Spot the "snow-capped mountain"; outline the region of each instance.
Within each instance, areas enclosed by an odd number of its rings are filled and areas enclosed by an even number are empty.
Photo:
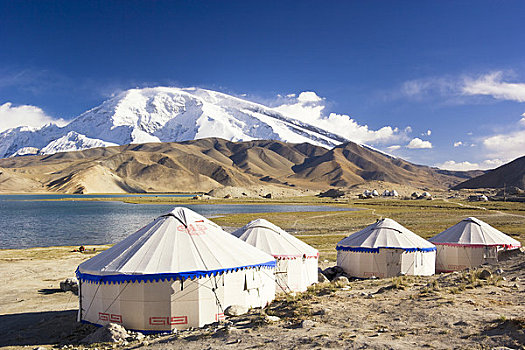
[[[0,132],[0,158],[16,155],[34,154],[36,148],[38,154],[46,154],[97,147],[135,143],[184,141],[209,137],[218,137],[233,141],[245,141],[257,139],[270,139],[295,143],[308,142],[315,145],[332,147],[349,140],[285,115],[266,106],[214,91],[196,88],[185,88],[157,87],[156,88],[134,89],[126,91],[79,116],[63,128],[50,124],[40,128],[20,127]]]

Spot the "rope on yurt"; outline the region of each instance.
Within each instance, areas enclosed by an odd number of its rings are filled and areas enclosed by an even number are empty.
[[[216,299],[216,301],[218,308],[218,313],[223,313],[224,309],[221,304],[220,300],[216,292],[217,287],[218,288],[215,274],[214,276],[215,288],[211,289]],[[188,235],[193,243],[194,247],[197,248],[197,246],[192,235],[190,233],[186,224],[181,221],[181,220],[177,218],[178,221],[182,223],[186,230]],[[202,258],[201,252],[197,249],[196,249],[197,253],[203,264],[205,268],[209,271],[209,269],[205,262],[203,256]]]
[[[127,281],[125,286],[121,289],[117,295],[111,302],[104,312],[107,312],[109,309],[129,285],[130,281]],[[101,284],[103,283],[99,282],[91,301],[90,305],[87,310],[86,313],[87,314],[93,303],[95,299]],[[147,251],[137,265],[136,269],[130,274],[135,274],[136,271],[146,256],[148,256],[149,250],[151,250],[153,246],[150,246]],[[120,286],[119,282],[118,285]]]
[[[117,295],[112,301],[109,305],[105,310],[104,312],[107,312],[114,303],[120,296],[129,285],[131,283],[128,281],[125,286],[121,289]],[[119,285],[120,287],[120,284]]]
[[[97,287],[89,305],[86,311],[86,315],[87,315],[94,301],[100,287],[101,283],[99,283],[101,282],[97,283]],[[81,312],[82,314],[82,309]]]

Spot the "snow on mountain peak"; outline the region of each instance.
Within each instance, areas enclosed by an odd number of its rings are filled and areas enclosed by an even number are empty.
[[[332,147],[348,140],[342,137],[288,116],[281,111],[256,103],[215,91],[198,88],[155,87],[149,88],[127,90],[104,102],[100,105],[83,113],[64,127],[48,125],[38,129],[13,129],[0,133],[0,158],[10,155],[24,147],[34,147],[47,154],[62,151],[70,151],[102,146],[152,142],[176,142],[208,137],[218,137],[233,141],[246,141],[256,139],[272,139],[296,143],[308,142],[319,146]],[[311,94],[302,96],[311,100],[315,97]]]
[[[78,133],[73,131],[70,131],[65,135],[57,139],[52,141],[45,147],[40,150],[38,154],[52,154],[60,152],[65,152],[81,150],[98,147],[118,146],[117,144],[96,139],[89,138],[84,135]]]

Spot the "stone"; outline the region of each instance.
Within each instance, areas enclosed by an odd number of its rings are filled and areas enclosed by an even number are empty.
[[[504,273],[504,270],[500,268],[498,268],[495,272],[495,274],[500,275]]]
[[[329,282],[329,279],[321,272],[319,272],[318,275],[318,282],[321,283]]]
[[[60,283],[60,289],[65,292],[70,291],[71,291],[76,294],[78,294],[78,280],[74,277],[70,278],[68,278]]]
[[[278,322],[280,321],[280,317],[269,315],[267,315],[266,318],[269,322]]]
[[[485,269],[480,272],[479,277],[481,279],[486,280],[492,276],[492,274],[489,270]]]
[[[239,316],[245,314],[249,311],[249,308],[245,306],[241,305],[231,305],[224,310],[224,314],[228,316]]]
[[[510,280],[513,281],[520,281],[520,278],[516,276],[517,277],[514,277]]]
[[[95,343],[114,342],[112,343],[121,342],[125,342],[129,335],[126,329],[121,325],[114,323],[109,323],[103,327],[99,328],[94,332],[85,337],[81,342],[90,344]]]
[[[349,279],[347,277],[340,275],[338,276],[331,281],[334,282],[340,283],[345,285],[349,284]]]
[[[311,328],[315,327],[315,322],[311,320],[303,320],[301,323],[301,327],[304,328]]]

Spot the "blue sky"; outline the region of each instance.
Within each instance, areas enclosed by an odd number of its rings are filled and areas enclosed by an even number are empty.
[[[310,90],[321,97],[323,119],[334,113],[348,116],[359,126],[367,126],[369,134],[385,127],[398,128],[395,137],[381,138],[380,134],[369,141],[373,146],[417,163],[460,169],[493,167],[525,153],[525,2],[517,1],[136,1],[0,1],[0,128],[24,123],[35,114],[44,122],[61,118],[66,121],[99,104],[116,92],[130,88],[163,85],[184,87],[199,86],[237,95],[246,94],[249,99],[276,105],[283,102],[278,97]]]

